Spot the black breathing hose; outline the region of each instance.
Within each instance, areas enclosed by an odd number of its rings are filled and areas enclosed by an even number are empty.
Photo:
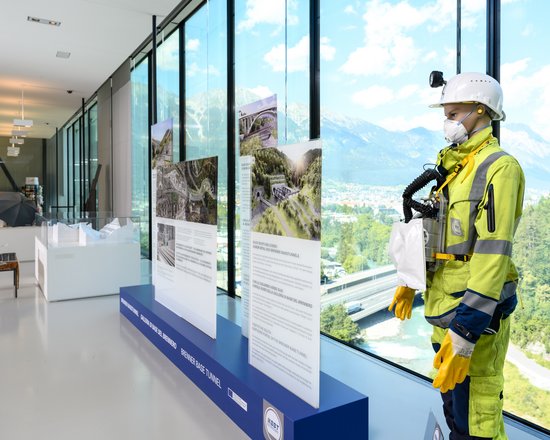
[[[412,219],[413,215],[412,209],[419,212],[425,217],[434,217],[437,213],[437,208],[424,204],[413,199],[414,194],[423,188],[433,180],[436,180],[439,186],[443,182],[446,171],[443,167],[439,166],[440,167],[425,170],[422,174],[413,180],[405,189],[403,193],[403,211],[405,219],[405,223],[407,223]]]

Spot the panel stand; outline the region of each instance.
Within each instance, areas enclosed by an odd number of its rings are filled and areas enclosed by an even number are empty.
[[[368,398],[331,377],[321,372],[320,385],[321,400],[319,409],[315,409],[275,382],[248,364],[248,340],[242,336],[240,327],[221,316],[217,315],[217,339],[212,339],[154,300],[154,287],[150,285],[124,287],[120,289],[120,312],[186,375],[223,411],[248,435],[254,439],[284,440],[327,439],[368,439]]]

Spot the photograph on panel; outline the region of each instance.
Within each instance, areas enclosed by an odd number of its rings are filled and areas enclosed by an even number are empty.
[[[171,118],[151,126],[151,143],[152,165],[152,169],[156,169],[157,167],[172,163],[173,147],[173,122]]]
[[[159,217],[212,225],[217,224],[217,156],[203,159],[191,160],[158,168],[157,187],[157,197],[156,212]]]
[[[243,106],[238,110],[239,126],[240,155],[251,155],[256,150],[263,148],[276,147],[278,143],[277,120],[277,94],[267,98],[256,101]]]
[[[172,267],[175,267],[175,227],[167,224],[159,223],[157,231],[157,260],[165,263]]]
[[[321,148],[311,148],[310,143],[304,143],[277,148],[260,149],[254,153],[254,163],[252,167],[252,180],[251,184],[252,198],[252,230],[258,232],[310,240],[320,240],[321,226]]]

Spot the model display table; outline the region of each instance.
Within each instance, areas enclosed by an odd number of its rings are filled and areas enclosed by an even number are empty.
[[[35,239],[35,276],[47,300],[52,301],[114,294],[118,293],[120,287],[140,284],[140,259],[139,224],[118,219],[109,223],[101,222],[97,219],[68,226],[64,223],[46,224],[43,234]],[[95,230],[92,225],[105,225],[99,230]]]

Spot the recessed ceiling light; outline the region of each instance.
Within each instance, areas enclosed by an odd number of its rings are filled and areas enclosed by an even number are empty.
[[[70,52],[58,51],[57,50],[56,57],[60,58],[67,59],[69,58],[71,54]]]
[[[61,22],[59,21],[52,20],[35,17],[28,16],[27,19],[28,21],[36,23],[44,24],[48,25],[55,26],[59,27],[61,24]]]

